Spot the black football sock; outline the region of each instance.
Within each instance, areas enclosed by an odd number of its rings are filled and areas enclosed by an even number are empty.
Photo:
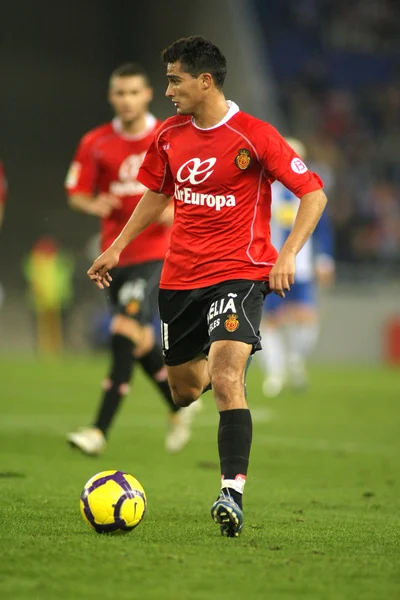
[[[221,485],[222,489],[227,489],[230,494],[238,504],[242,508],[242,497],[244,485],[247,474],[252,438],[252,423],[251,414],[249,409],[234,409],[220,412],[220,420],[218,432],[218,446],[220,459],[221,475]]]
[[[114,334],[111,339],[112,362],[111,369],[102,397],[101,403],[97,417],[93,425],[102,431],[106,436],[114,418],[120,407],[123,397],[127,393],[135,362],[133,354],[134,344],[130,339],[118,334]]]
[[[138,359],[143,369],[147,375],[158,388],[160,391],[168,407],[169,412],[177,413],[181,408],[175,404],[172,398],[172,394],[168,383],[168,379],[158,380],[156,376],[165,366],[161,347],[156,344],[149,353]]]

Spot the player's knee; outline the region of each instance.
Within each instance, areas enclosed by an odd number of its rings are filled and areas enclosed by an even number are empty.
[[[121,396],[124,396],[128,394],[130,390],[130,386],[129,383],[121,383],[119,384],[115,382],[112,378],[108,377],[102,381],[102,389],[107,392],[114,388],[116,388]]]
[[[142,338],[142,326],[137,322],[123,315],[116,315],[113,319],[111,325],[111,334],[118,335],[126,337],[132,340],[136,345],[141,342]]]
[[[144,325],[146,326],[142,326],[141,331],[140,339],[136,341],[134,353],[135,357],[139,359],[149,353],[153,347],[155,343],[155,337],[154,330],[152,326]]]
[[[241,372],[232,366],[222,369],[217,368],[211,374],[211,383],[214,394],[220,401],[225,402],[223,401],[229,402],[233,395],[239,390],[243,389],[244,383],[243,376]]]
[[[202,392],[203,391],[193,387],[181,382],[170,382],[170,386],[173,400],[176,405],[182,407],[187,407],[199,398]]]

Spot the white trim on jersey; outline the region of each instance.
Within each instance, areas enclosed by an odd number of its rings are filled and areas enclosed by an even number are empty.
[[[167,162],[165,162],[164,165],[164,172],[162,181],[161,185],[159,189],[159,193],[163,193],[162,192],[164,185],[167,173]]]
[[[160,138],[162,134],[172,128],[178,127],[190,124],[190,120],[184,122],[171,125],[165,128],[160,131],[155,142],[156,144],[156,148],[158,153],[160,154],[158,150],[158,143]]]
[[[240,111],[240,109],[238,105],[232,101],[228,100],[227,99],[228,111],[222,120],[215,125],[211,127],[207,128],[202,128],[196,125],[192,116],[192,125],[197,129],[201,131],[209,131],[217,128],[227,123],[236,113]]]
[[[121,120],[116,116],[111,122],[114,132],[127,140],[138,141],[148,136],[154,129],[157,123],[157,119],[154,115],[150,113],[146,113],[146,129],[138,134],[129,134],[123,131]]]
[[[254,236],[254,224],[256,217],[259,202],[260,198],[260,191],[262,178],[264,175],[264,168],[261,162],[257,152],[255,148],[248,138],[242,133],[231,126],[227,124],[225,124],[228,128],[244,139],[254,152],[260,164],[261,168],[260,176],[258,186],[256,202],[255,202],[253,218],[251,226],[251,234],[249,243],[247,249],[246,253],[249,258],[254,265],[265,265],[269,266],[275,264],[270,262],[261,262],[255,261],[252,257],[250,253],[251,246],[253,242]]]

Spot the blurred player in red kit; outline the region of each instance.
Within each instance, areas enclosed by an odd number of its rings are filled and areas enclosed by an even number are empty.
[[[92,425],[67,435],[68,443],[87,454],[100,454],[105,447],[107,434],[123,398],[127,394],[134,367],[138,362],[148,377],[154,382],[167,404],[169,411],[169,430],[166,441],[167,450],[174,452],[181,450],[190,438],[190,425],[194,408],[180,408],[173,402],[161,348],[156,342],[152,322],[157,310],[158,285],[162,266],[169,244],[170,228],[173,218],[173,206],[166,206],[152,225],[121,253],[119,264],[112,272],[113,283],[109,291],[109,300],[114,313],[111,325],[111,364],[109,373],[103,384],[103,392],[98,413]],[[66,178],[65,186],[70,206],[74,209],[101,219],[101,246],[104,251],[119,234],[126,224],[146,188],[137,178],[138,171],[156,130],[162,124],[147,110],[153,96],[147,74],[141,65],[127,63],[116,69],[110,76],[108,97],[115,114],[114,120],[90,131],[81,139]]]
[[[196,401],[210,382],[219,414],[218,443],[221,474],[221,491],[210,511],[223,536],[234,537],[240,535],[243,524],[242,496],[247,474],[252,437],[252,423],[244,388],[245,369],[250,355],[261,348],[259,329],[265,295],[271,290],[283,297],[294,281],[295,256],[315,228],[326,204],[321,180],[312,173],[280,134],[272,126],[241,111],[235,103],[225,99],[223,88],[226,72],[226,59],[215,45],[198,35],[178,40],[162,53],[169,83],[166,93],[176,107],[177,115],[169,119],[158,129],[137,177],[148,188],[123,231],[87,272],[98,288],[109,287],[111,280],[110,271],[119,261],[124,248],[162,214],[173,193],[175,200],[175,214],[170,243],[160,281],[159,307],[162,324],[164,354],[174,401],[183,407]],[[271,183],[278,179],[301,199],[296,221],[279,255],[270,242]]]

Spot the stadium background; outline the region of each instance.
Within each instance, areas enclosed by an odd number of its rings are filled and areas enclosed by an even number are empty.
[[[90,260],[86,245],[97,229],[96,220],[72,213],[64,201],[63,182],[74,148],[82,133],[111,117],[105,98],[108,74],[116,65],[131,59],[144,63],[149,70],[155,91],[152,111],[163,119],[174,112],[164,95],[165,75],[159,56],[160,50],[181,35],[201,33],[219,44],[227,55],[229,68],[226,92],[245,110],[273,123],[284,133],[300,137],[310,146],[310,164],[324,176],[335,226],[338,281],[334,289],[321,297],[322,329],[317,355],[319,361],[374,362],[385,360],[389,324],[398,317],[400,237],[400,169],[398,160],[400,99],[398,72],[399,19],[395,1],[385,0],[349,3],[335,0],[231,1],[156,2],[72,2],[60,5],[44,0],[34,3],[6,3],[2,9],[0,66],[2,82],[0,101],[1,128],[0,153],[5,164],[10,190],[4,225],[0,235],[1,277],[7,298],[0,312],[0,349],[26,352],[34,349],[34,332],[21,263],[41,235],[52,234],[75,260],[74,302],[66,314],[66,345],[73,350],[84,350],[88,343],[87,321],[102,301],[86,280],[85,272]]]
[[[235,600],[321,600],[398,600],[400,596],[399,561],[400,501],[399,368],[381,364],[385,359],[385,326],[399,314],[400,201],[399,196],[399,20],[397,0],[181,0],[170,1],[74,0],[67,2],[2,2],[0,17],[0,157],[5,163],[10,189],[4,224],[0,232],[0,278],[6,294],[0,317],[0,598],[20,600],[88,599],[203,600],[225,597]],[[251,465],[245,491],[245,528],[240,540],[222,539],[208,515],[220,480],[216,443],[217,413],[210,394],[204,395],[204,406],[194,423],[192,441],[179,456],[165,453],[166,411],[139,369],[105,451],[97,460],[72,452],[65,442],[65,433],[91,421],[108,358],[105,352],[90,352],[90,336],[99,312],[105,313],[100,293],[85,277],[89,261],[87,243],[97,230],[97,220],[74,213],[67,207],[62,184],[74,149],[82,133],[111,117],[105,98],[108,73],[120,63],[134,58],[149,68],[155,90],[154,113],[164,118],[174,111],[164,95],[165,75],[159,51],[179,36],[202,33],[220,45],[230,62],[226,91],[242,108],[305,140],[311,149],[310,161],[324,171],[336,234],[339,282],[321,297],[322,333],[310,372],[309,392],[299,395],[288,388],[275,400],[261,396],[262,375],[254,361],[246,380],[254,425]],[[39,237],[52,234],[75,262],[73,301],[65,313],[66,353],[62,358],[35,357],[35,322],[23,272],[24,260]],[[132,473],[143,484],[149,502],[145,521],[131,535],[111,538],[91,533],[79,515],[78,501],[83,485],[95,472],[116,468]]]

